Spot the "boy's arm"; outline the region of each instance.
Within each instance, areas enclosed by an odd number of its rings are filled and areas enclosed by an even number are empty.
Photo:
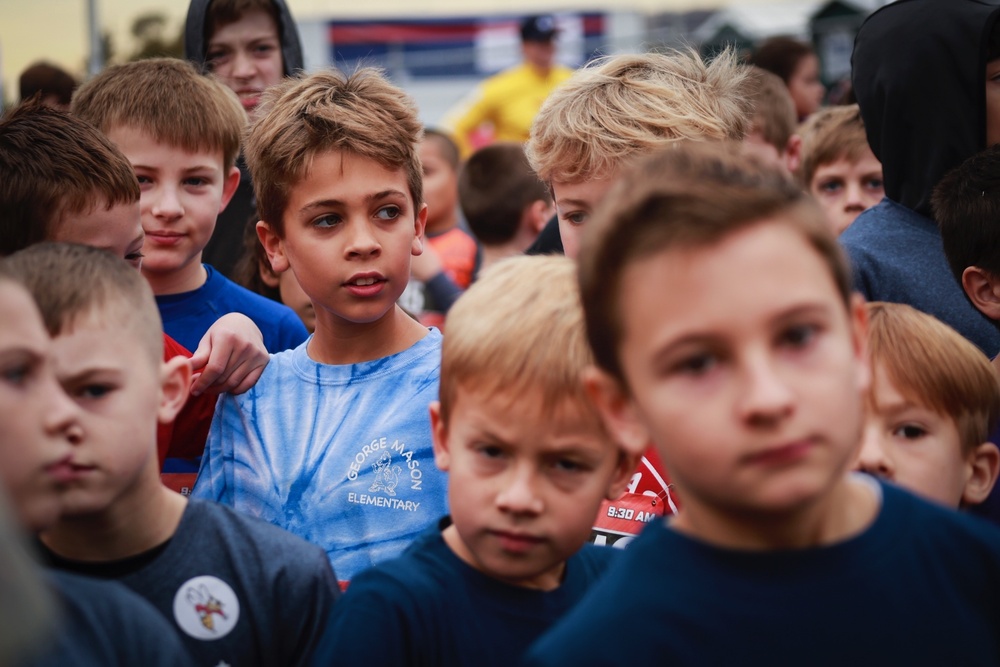
[[[253,387],[270,359],[259,328],[247,316],[237,313],[228,313],[220,318],[209,328],[192,357],[192,366],[197,372],[191,388],[194,397],[204,392],[241,394]]]

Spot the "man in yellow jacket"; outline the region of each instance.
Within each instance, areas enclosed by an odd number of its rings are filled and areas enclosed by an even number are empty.
[[[552,15],[529,16],[520,26],[523,62],[483,81],[472,94],[446,115],[443,123],[461,149],[464,159],[477,147],[470,138],[485,125],[492,126],[492,141],[526,142],[532,122],[543,102],[556,86],[568,78],[573,70],[554,63],[555,51],[555,38],[559,30]]]

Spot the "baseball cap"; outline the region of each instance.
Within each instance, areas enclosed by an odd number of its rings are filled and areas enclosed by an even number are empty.
[[[546,42],[552,40],[559,31],[554,18],[552,15],[538,15],[525,18],[522,23],[520,31],[522,41],[527,41]]]

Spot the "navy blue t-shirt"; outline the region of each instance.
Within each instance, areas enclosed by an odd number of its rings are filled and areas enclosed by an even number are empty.
[[[354,578],[344,596],[334,608],[328,629],[315,656],[315,665],[391,665],[428,666],[467,665],[507,667],[516,663],[527,647],[565,613],[571,609],[618,555],[618,550],[588,544],[567,561],[564,582],[554,591],[542,591],[514,586],[486,576],[459,559],[445,543],[440,531],[451,522],[446,519],[417,538],[402,556],[377,565]]]
[[[661,521],[650,524],[582,603],[529,650],[527,665],[802,665],[818,666],[871,665],[1000,665],[1000,528],[928,502],[880,481],[884,501],[874,524],[857,536],[833,545],[799,550],[753,552],[718,548],[685,536]]]
[[[48,576],[59,601],[60,617],[56,631],[42,651],[24,662],[16,663],[21,667],[107,667],[140,665],[144,667],[183,667],[193,663],[168,623],[148,602],[118,583],[98,581],[61,572],[49,571]]]
[[[296,347],[307,339],[309,334],[300,318],[287,306],[257,294],[233,282],[208,265],[203,265],[207,273],[207,281],[196,290],[179,294],[157,296],[156,300],[163,322],[164,332],[193,353],[196,349],[201,339],[215,321],[224,315],[234,312],[243,314],[250,318],[261,331],[266,349],[272,354]]]

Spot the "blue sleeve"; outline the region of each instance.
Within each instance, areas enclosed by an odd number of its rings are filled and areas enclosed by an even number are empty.
[[[268,350],[273,354],[282,351],[295,348],[307,340],[309,333],[302,321],[293,311],[287,309],[288,312],[284,313],[279,324],[278,345],[278,349]]]
[[[247,442],[247,438],[236,397],[228,394],[222,394],[217,403],[196,482],[191,494],[192,498],[208,500],[234,507],[233,488],[233,465],[235,448]]]

